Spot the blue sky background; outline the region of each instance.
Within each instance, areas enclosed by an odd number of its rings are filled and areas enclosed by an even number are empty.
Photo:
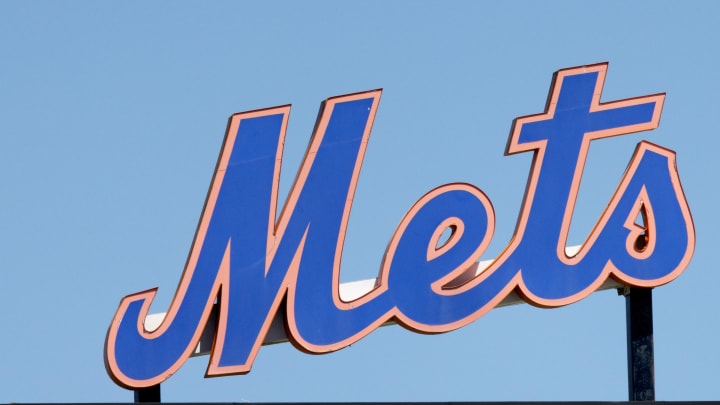
[[[679,171],[697,228],[697,250],[691,266],[677,281],[654,290],[657,398],[661,400],[720,400],[717,299],[718,181],[719,166],[717,132],[720,2],[361,2],[149,2],[0,2],[0,394],[0,402],[132,401],[132,393],[113,384],[103,368],[103,346],[106,330],[122,296],[157,286],[160,290],[151,312],[165,311],[177,285],[206,194],[229,116],[236,112],[292,103],[281,190],[284,199],[306,146],[321,101],[332,96],[384,87],[384,91],[354,204],[343,260],[343,282],[376,276],[386,243],[407,209],[427,191],[446,182],[465,181],[482,188],[494,204],[498,223],[488,258],[500,252],[512,236],[532,155],[502,156],[512,120],[518,116],[542,112],[553,72],[564,67],[610,61],[603,101],[668,92],[659,130],[593,142],[569,242],[580,244],[613,192],[637,142],[644,138],[677,151]],[[623,400],[627,399],[624,299],[607,290],[569,307],[545,311],[525,305],[496,310],[467,327],[445,335],[423,336],[395,327],[379,330],[347,349],[324,356],[305,355],[288,344],[262,348],[250,375],[203,379],[208,357],[193,358],[162,387],[163,401],[407,401]]]

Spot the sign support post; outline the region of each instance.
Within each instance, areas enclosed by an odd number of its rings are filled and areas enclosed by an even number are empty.
[[[627,348],[628,376],[628,389],[629,401],[655,401],[654,368],[654,348],[652,302],[652,289],[646,288],[625,287],[620,292],[625,296],[626,306]]]
[[[161,385],[157,384],[146,388],[139,388],[134,390],[134,403],[161,403]]]

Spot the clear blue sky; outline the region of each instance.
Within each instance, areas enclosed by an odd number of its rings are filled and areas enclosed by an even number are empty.
[[[320,102],[327,97],[383,87],[384,91],[354,204],[343,260],[343,282],[376,276],[386,243],[406,210],[427,191],[446,182],[465,181],[482,188],[492,201],[498,217],[489,257],[499,253],[512,235],[531,160],[530,154],[502,156],[513,118],[542,111],[553,72],[562,68],[607,61],[610,65],[603,96],[606,101],[666,91],[667,98],[659,130],[594,142],[581,190],[569,243],[580,244],[612,194],[637,142],[643,138],[677,151],[678,167],[698,231],[695,260],[679,279],[654,291],[657,399],[664,400],[720,400],[720,372],[717,251],[719,147],[714,121],[719,111],[718,3],[624,2],[363,2],[178,2],[0,2],[0,184],[0,402],[131,402],[132,393],[114,385],[103,368],[103,346],[106,330],[122,296],[156,286],[161,289],[151,312],[164,312],[177,285],[213,171],[228,117],[235,112],[293,103],[283,169],[282,193],[286,193],[308,141]],[[250,375],[203,379],[208,357],[193,358],[163,386],[163,401],[413,401],[626,400],[626,369],[624,299],[607,290],[569,307],[544,311],[526,305],[496,310],[464,329],[443,335],[421,336],[397,327],[381,329],[351,347],[329,355],[310,357],[285,344],[262,348]]]

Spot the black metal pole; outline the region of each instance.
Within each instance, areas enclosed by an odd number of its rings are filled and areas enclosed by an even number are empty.
[[[654,348],[652,302],[652,288],[637,288],[624,288],[622,292],[626,300],[627,353],[628,369],[628,385],[629,401],[655,401],[654,364]]]
[[[160,384],[150,387],[139,389],[134,390],[134,403],[161,403],[161,388]]]

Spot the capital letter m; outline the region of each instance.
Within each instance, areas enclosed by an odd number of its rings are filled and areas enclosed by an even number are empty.
[[[128,388],[140,388],[159,384],[178,370],[196,347],[216,300],[219,307],[217,331],[207,371],[208,376],[248,373],[271,322],[288,290],[293,288],[300,266],[332,274],[337,270],[354,192],[381,92],[377,90],[328,99],[323,103],[310,144],[281,214],[276,222],[280,168],[290,105],[236,114],[230,118],[224,142],[199,223],[182,276],[165,318],[157,330],[145,330],[144,322],[156,293],[156,288],[126,296],[122,299],[109,328],[105,344],[105,367],[115,382]]]

